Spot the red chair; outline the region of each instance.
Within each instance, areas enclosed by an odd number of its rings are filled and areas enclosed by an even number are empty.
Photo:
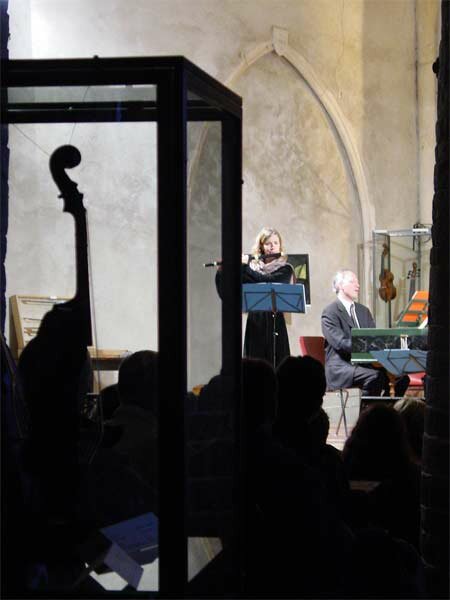
[[[324,345],[325,339],[321,336],[300,336],[299,341],[300,345],[300,349],[302,356],[310,356],[318,360],[325,368],[325,350]],[[342,388],[335,390],[329,389],[326,391],[335,392],[340,396],[341,410],[341,414],[339,418],[336,430],[336,434],[338,434],[342,421],[344,422],[344,429],[346,436],[348,435],[347,420],[345,411],[349,395],[348,389]]]
[[[408,387],[408,391],[415,392],[422,392],[422,397],[424,393],[424,380],[425,372],[419,372],[417,373],[409,373],[410,382]]]

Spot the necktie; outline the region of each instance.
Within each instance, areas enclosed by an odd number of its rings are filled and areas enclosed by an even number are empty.
[[[359,325],[356,317],[355,308],[354,304],[351,304],[350,309],[350,314],[355,328],[359,328]]]

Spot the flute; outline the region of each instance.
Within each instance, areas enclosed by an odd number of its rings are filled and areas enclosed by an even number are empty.
[[[286,255],[283,253],[275,253],[271,254],[266,254],[254,255],[248,254],[248,262],[254,259],[266,261],[268,259],[276,259],[280,257]],[[203,267],[213,267],[220,266],[224,263],[221,259],[207,263],[203,263]]]

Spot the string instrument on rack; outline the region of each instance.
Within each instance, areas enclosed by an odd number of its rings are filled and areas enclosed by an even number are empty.
[[[392,272],[385,266],[385,262],[388,252],[388,248],[387,244],[383,244],[383,250],[381,258],[381,268],[379,277],[380,285],[379,290],[379,295],[382,300],[386,302],[390,302],[391,300],[395,299],[397,292],[396,288],[393,282],[394,276]]]
[[[417,279],[419,275],[419,270],[416,262],[413,262],[412,267],[412,269],[408,271],[408,273],[407,277],[410,281],[409,292],[409,300],[411,300],[416,290]]]

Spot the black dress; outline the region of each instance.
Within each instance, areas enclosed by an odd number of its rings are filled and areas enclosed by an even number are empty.
[[[250,311],[248,315],[244,343],[244,357],[265,359],[273,365],[273,344],[274,320],[276,328],[276,367],[286,357],[291,355],[286,325],[283,313],[276,313],[275,320],[272,312],[262,311]],[[290,283],[293,276],[293,270],[291,265],[287,263],[272,273],[261,273],[252,269],[247,265],[242,265],[242,283]],[[219,295],[222,299],[222,274],[219,269],[216,273],[216,286]]]
[[[273,313],[265,311],[250,311],[248,315],[244,343],[244,356],[248,357],[265,359],[273,365],[273,353],[274,323],[277,331],[275,350],[276,352],[276,367],[286,357],[290,355],[289,340],[283,313],[276,313],[274,318]],[[261,273],[252,269],[247,265],[243,265],[242,278],[243,283],[290,283],[293,273],[292,268],[290,264],[285,264],[272,273]]]

